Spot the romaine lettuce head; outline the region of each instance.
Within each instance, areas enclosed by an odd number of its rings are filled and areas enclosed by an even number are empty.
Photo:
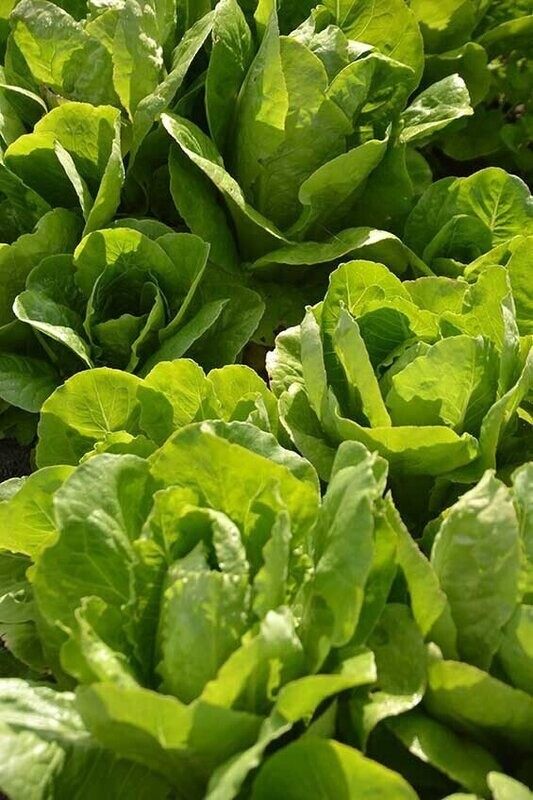
[[[215,768],[237,753],[257,744],[260,751],[298,722],[308,722],[323,700],[376,679],[372,653],[360,646],[343,666],[334,653],[351,641],[363,617],[366,631],[377,613],[375,605],[365,608],[364,586],[371,573],[375,538],[379,533],[387,464],[354,442],[340,449],[331,486],[321,502],[316,471],[301,457],[280,447],[273,436],[245,422],[202,422],[184,427],[147,460],[128,454],[98,454],[77,467],[44,467],[26,480],[5,488],[0,512],[14,524],[3,527],[1,566],[7,578],[1,614],[13,613],[6,638],[14,655],[37,675],[49,668],[61,686],[79,685],[76,706],[89,730],[106,749],[154,770],[188,798],[201,798]],[[261,723],[272,711],[262,746],[257,742]],[[247,763],[241,781],[253,765]]]
[[[43,402],[64,377],[77,371],[104,365],[134,373],[147,374],[158,362],[172,360],[190,353],[206,367],[217,367],[235,361],[259,323],[264,307],[258,295],[208,264],[209,246],[193,234],[167,232],[165,226],[146,228],[154,238],[144,234],[140,225],[136,228],[116,227],[93,232],[84,237],[71,255],[65,253],[41,258],[26,278],[26,288],[16,296],[12,309],[19,322],[6,326],[0,363],[0,396],[2,379],[7,389],[2,396],[5,401],[30,412],[38,412]],[[20,372],[19,383],[26,379],[26,392],[17,393],[11,375]],[[34,344],[29,360],[24,349],[28,333]],[[17,344],[18,323],[23,323],[22,344]],[[70,212],[59,209],[46,216],[64,214],[68,222]],[[47,240],[50,250],[58,246]],[[19,249],[19,242],[10,247]],[[54,364],[49,363],[51,352]]]
[[[260,2],[255,17],[259,48],[236,0],[221,0],[214,9],[213,46],[206,77],[205,107],[209,133],[177,113],[163,113],[160,120],[174,141],[169,164],[172,194],[180,213],[192,231],[205,237],[227,259],[232,233],[218,203],[221,195],[234,224],[242,259],[253,262],[291,244],[310,243],[302,252],[299,263],[310,265],[328,261],[320,243],[327,242],[333,250],[338,242],[333,235],[347,230],[354,239],[353,226],[388,227],[410,209],[416,191],[410,173],[420,167],[411,145],[423,144],[455,118],[471,112],[464,82],[454,75],[427,89],[408,106],[408,99],[419,83],[422,65],[422,42],[413,13],[403,1],[355,4],[330,3],[316,7],[298,28],[281,36],[274,2]],[[355,244],[345,240],[341,256],[354,250]],[[396,191],[389,192],[392,174]]]
[[[484,469],[498,465],[498,453],[508,448],[506,443],[526,421],[517,411],[531,389],[533,354],[521,349],[508,273],[502,266],[485,270],[474,285],[447,278],[428,277],[402,283],[384,265],[356,260],[338,268],[331,276],[329,289],[322,303],[309,309],[302,324],[279,335],[275,350],[267,357],[272,390],[279,397],[281,417],[298,449],[316,466],[321,476],[327,479],[337,445],[344,440],[358,440],[388,459],[393,477],[401,482],[401,478],[418,476],[418,494],[423,494],[424,479],[445,476],[464,482],[478,479]],[[514,458],[520,463],[524,455],[515,449]]]
[[[427,189],[411,212],[406,222],[404,236],[406,244],[415,251],[436,274],[454,277],[462,275],[466,265],[484,256],[487,264],[501,263],[499,258],[492,260],[487,255],[495,248],[502,248],[516,236],[529,236],[533,234],[533,198],[527,185],[519,178],[495,167],[490,167],[465,178],[445,178],[434,183]]]

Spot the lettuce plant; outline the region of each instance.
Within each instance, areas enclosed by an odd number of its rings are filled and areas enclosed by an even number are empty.
[[[156,363],[192,353],[205,366],[220,366],[235,360],[257,326],[263,311],[263,304],[256,293],[236,283],[232,284],[208,264],[209,246],[193,234],[171,232],[163,226],[139,224],[132,220],[133,227],[115,227],[90,233],[82,239],[72,255],[68,253],[68,227],[61,231],[58,244],[48,236],[40,252],[34,249],[48,220],[65,219],[79,231],[77,219],[58,209],[45,216],[35,233],[21,238],[10,249],[28,255],[29,264],[20,259],[20,279],[6,270],[12,266],[8,260],[2,277],[14,296],[13,311],[6,309],[3,327],[0,332],[0,395],[4,401],[26,412],[35,413],[63,378],[74,372],[104,364],[131,372],[147,373]],[[17,293],[24,276],[27,272],[24,291]]]
[[[240,258],[250,262],[252,271],[302,275],[300,270],[278,268],[331,262],[371,241],[369,230],[354,230],[356,226],[386,227],[409,210],[415,193],[411,173],[420,172],[417,154],[411,149],[471,110],[464,82],[457,76],[448,77],[416,97],[409,106],[409,97],[417,87],[422,69],[422,42],[414,16],[402,1],[393,3],[393,9],[342,9],[343,4],[328,3],[313,10],[307,20],[289,34],[280,35],[275,3],[260,2],[254,18],[261,45],[256,49],[249,25],[235,0],[224,0],[216,6],[213,24],[213,46],[205,81],[205,111],[210,135],[192,121],[174,113],[163,113],[160,119],[177,146],[173,147],[169,163],[172,194],[179,211],[191,230],[211,242],[222,265],[234,257],[235,239],[219,203],[221,196],[235,228]],[[389,175],[397,177],[397,192],[389,193]]]
[[[9,757],[0,764],[0,786],[13,800],[69,791],[95,768],[98,780],[142,796],[229,800],[236,797],[294,796],[310,780],[320,780],[330,795],[339,779],[341,799],[370,786],[378,797],[415,799],[428,788],[440,797],[459,789],[498,798],[499,786],[521,789],[518,779],[531,747],[533,708],[527,634],[530,625],[532,561],[528,504],[532,478],[531,464],[516,471],[509,489],[490,472],[428,528],[423,541],[427,558],[410,536],[385,489],[388,465],[358,443],[346,442],[339,448],[326,494],[320,499],[316,473],[300,456],[282,449],[271,435],[243,422],[202,422],[183,427],[147,460],[130,454],[97,454],[79,466],[46,466],[25,480],[1,485],[0,515],[12,524],[2,526],[0,564],[3,577],[0,617],[13,678],[0,680],[0,738]],[[511,754],[502,765],[497,754],[509,745]],[[94,797],[90,781],[81,796]],[[48,687],[31,680],[46,675]]]
[[[533,354],[520,346],[510,282],[503,266],[487,268],[473,285],[446,278],[428,277],[402,282],[383,265],[358,260],[341,266],[332,275],[324,301],[309,309],[302,324],[279,335],[275,350],[267,356],[271,385],[280,402],[280,416],[297,448],[314,464],[323,478],[327,480],[337,445],[344,440],[357,440],[386,458],[405,503],[424,496],[423,486],[441,476],[466,483],[477,479],[483,470],[505,461],[521,463],[520,429],[529,429],[528,415],[517,413],[532,387]],[[413,479],[413,492],[409,492],[409,479]]]
[[[321,701],[374,678],[371,653],[354,657],[343,667],[313,679],[332,649],[351,640],[363,599],[361,587],[371,567],[375,506],[383,490],[383,465],[359,447],[348,445],[338,463],[339,475],[321,506],[315,470],[298,455],[282,449],[272,436],[247,423],[203,422],[179,430],[148,461],[133,455],[98,454],[76,468],[61,466],[42,468],[21,485],[5,487],[3,512],[21,510],[11,543],[3,540],[3,565],[15,582],[24,563],[34,562],[31,581],[16,594],[20,616],[3,627],[13,653],[37,672],[49,669],[64,688],[79,682],[76,707],[97,741],[129,761],[139,759],[184,797],[202,797],[213,770],[230,757],[255,745],[260,751],[313,713]],[[334,516],[339,504],[364,525],[349,560]],[[70,566],[76,548],[85,549],[89,536],[96,549],[75,577]],[[321,606],[328,608],[319,641],[313,636],[312,621]],[[342,562],[348,581],[340,594],[335,591],[336,564]],[[238,787],[252,766],[248,753],[236,777],[226,778]],[[26,513],[45,501],[34,529]],[[347,483],[359,492],[355,506],[346,494]],[[169,720],[168,736],[160,730],[161,714]],[[55,586],[62,585],[63,612],[59,608]],[[2,774],[1,786],[11,793],[15,787]],[[127,716],[111,710],[118,701]]]
[[[452,2],[440,7],[428,0],[413,0],[411,7],[419,22],[425,45],[425,66],[423,82],[432,82],[457,71],[466,82],[476,114],[451,128],[443,134],[438,143],[445,156],[459,162],[498,164],[529,179],[533,174],[533,158],[531,152],[533,137],[531,90],[533,67],[531,40],[533,29],[533,9],[529,0],[476,2],[472,0]]]
[[[420,198],[407,219],[404,232],[405,243],[437,274],[458,277],[464,273],[466,265],[486,255],[484,262],[488,264],[501,263],[501,259],[490,255],[492,249],[505,247],[506,243],[515,237],[533,235],[533,198],[527,185],[519,178],[494,166],[480,171],[466,178],[445,178],[432,184]]]

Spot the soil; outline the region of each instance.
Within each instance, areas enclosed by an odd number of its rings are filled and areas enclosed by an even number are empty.
[[[27,475],[32,471],[31,464],[31,446],[23,446],[11,439],[0,440],[0,482],[1,482],[13,477],[19,477]],[[0,800],[2,799],[0,794]]]

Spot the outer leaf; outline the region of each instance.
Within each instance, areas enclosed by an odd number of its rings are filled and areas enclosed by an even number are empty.
[[[370,228],[362,227],[360,228],[349,228],[322,242],[305,242],[288,244],[257,259],[250,267],[252,271],[268,276],[270,272],[276,275],[278,271],[286,273],[288,267],[295,271],[298,267],[332,263],[335,264],[340,258],[367,258],[388,264],[395,273],[400,275],[406,271],[410,264],[418,268],[421,264],[394,234]]]
[[[525,786],[519,782],[508,776],[497,772],[493,772],[489,774],[488,781],[489,786],[493,793],[494,800],[531,800],[533,793]]]
[[[57,209],[42,216],[33,232],[20,237],[13,245],[0,247],[0,324],[4,324],[13,320],[12,305],[16,297],[24,288],[26,280],[32,269],[45,257],[57,253],[71,253],[79,240],[80,222],[75,215],[65,209]]]
[[[61,464],[77,465],[84,454],[92,449],[95,442],[116,431],[130,430],[135,433],[139,410],[137,391],[142,384],[140,379],[122,372],[105,369],[84,372],[74,376],[56,391],[43,406],[40,421],[36,459],[39,467]]]
[[[23,553],[35,559],[44,548],[53,541],[56,535],[56,527],[53,514],[53,500],[55,493],[73,471],[68,466],[56,466],[39,470],[28,478],[11,500],[0,504],[0,525],[3,533],[0,539],[0,548],[16,553]]]
[[[465,660],[487,670],[501,640],[503,626],[509,621],[516,603],[520,568],[519,528],[511,496],[506,487],[487,472],[476,487],[463,495],[446,517],[433,544],[431,562],[450,603],[452,615],[457,627],[459,652]]]
[[[54,501],[56,522],[59,535],[55,543],[43,551],[32,576],[33,589],[40,614],[52,625],[60,624],[64,630],[72,625],[74,613],[84,597],[94,595],[101,598],[111,606],[118,608],[128,601],[131,565],[133,561],[132,541],[137,538],[152,501],[153,486],[146,461],[130,455],[116,456],[104,454],[91,459],[76,470],[57,493]],[[82,555],[90,549],[91,559],[86,559]],[[78,568],[73,572],[71,564],[78,562]],[[56,592],[61,584],[61,593]]]
[[[328,230],[336,217],[342,219],[346,216],[357,196],[359,188],[383,158],[387,147],[387,140],[372,139],[321,166],[300,185],[299,199],[304,208],[302,215],[290,232],[297,237],[303,236],[306,232],[316,227],[319,231]]]
[[[207,800],[233,800],[237,795],[247,775],[260,764],[267,746],[285,734],[299,721],[309,722],[320,703],[340,692],[372,681],[375,676],[373,660],[369,651],[353,658],[341,674],[308,676],[289,683],[280,690],[276,703],[270,715],[262,724],[256,743],[237,757],[215,771],[210,781]]]
[[[248,204],[240,187],[222,165],[220,156],[212,143],[201,130],[186,120],[173,115],[163,114],[161,120],[165,128],[181,149],[220,191],[227,202],[235,222],[245,257],[257,257],[288,240],[264,217],[256,211]]]
[[[10,404],[29,412],[38,413],[43,403],[52,393],[59,383],[59,375],[53,366],[43,359],[9,354],[0,354],[0,398]]]
[[[420,632],[412,619],[406,606],[391,603],[386,606],[381,618],[369,638],[368,645],[375,654],[377,669],[377,689],[368,693],[356,693],[350,703],[350,714],[361,743],[365,747],[370,733],[381,720],[401,714],[417,706],[422,699],[426,686],[426,665],[425,650]]]
[[[186,706],[174,698],[154,693],[142,688],[129,689],[115,686],[109,682],[78,690],[77,705],[88,728],[104,746],[126,757],[150,767],[163,776],[187,798],[194,799],[202,796],[209,776],[217,766],[233,755],[250,746],[256,738],[261,719],[252,715],[198,702]]]
[[[305,642],[317,669],[326,656],[331,646],[341,646],[347,644],[354,635],[363,603],[365,584],[370,571],[372,560],[374,524],[374,503],[381,492],[374,476],[375,461],[361,448],[362,459],[341,469],[334,475],[327,492],[317,522],[317,544],[315,575],[307,591],[305,615],[303,621]],[[350,446],[345,444],[339,450],[338,459],[349,452]],[[355,535],[353,539],[346,531],[350,531]]]
[[[417,711],[388,720],[387,726],[412,754],[435,767],[465,788],[482,796],[487,794],[487,773],[499,769],[498,763],[491,754],[472,741],[458,736],[450,729]]]
[[[317,489],[316,476],[308,463],[294,454],[281,448],[273,437],[246,423],[220,423],[199,423],[177,432],[151,459],[151,474],[167,485],[178,485],[199,491],[212,507],[223,512],[242,528],[246,545],[251,551],[255,550],[253,509],[256,498],[277,507],[280,495],[290,514],[294,541],[297,542],[315,518],[317,507]],[[276,483],[278,494],[276,501],[268,491]],[[236,484],[233,477],[238,472],[242,479]],[[248,534],[253,536],[247,542]],[[243,464],[249,465],[245,470]]]
[[[248,577],[225,574],[213,571],[202,571],[189,574],[177,580],[165,593],[161,613],[160,643],[162,658],[157,670],[163,679],[162,691],[172,694],[188,704],[200,695],[206,683],[213,678],[230,654],[236,649],[247,626],[246,610],[248,587]]]
[[[326,5],[336,16],[338,23],[349,37],[356,41],[362,41],[375,46],[387,55],[414,69],[414,87],[419,82],[423,68],[423,43],[414,13],[398,0],[378,0],[374,2],[367,0],[327,0]]]
[[[334,741],[310,737],[291,744],[282,749],[268,760],[255,781],[252,794],[253,800],[266,800],[276,796],[283,797],[287,800],[295,800],[303,794],[323,798],[337,798],[341,800],[356,797],[366,800],[416,800],[416,794],[399,775],[366,758],[357,751]],[[317,785],[320,789],[317,795]]]
[[[449,724],[455,729],[491,746],[495,740],[509,743],[520,750],[531,751],[532,747],[533,715],[533,699],[527,693],[509,686],[475,667],[457,661],[434,661],[429,666],[429,680],[425,703],[432,715]]]
[[[503,630],[503,639],[498,653],[498,657],[511,681],[517,687],[533,695],[533,605],[521,605],[517,609]]]
[[[157,40],[159,31],[152,7],[148,4],[142,5],[135,0],[125,0],[117,19],[112,51],[113,73],[113,84],[123,106],[132,117],[140,101],[153,92],[157,85],[163,62],[160,44]]]
[[[133,795],[142,800],[164,800],[168,793],[168,785],[151,771],[116,757],[113,751],[104,748],[88,734],[75,707],[74,694],[60,693],[46,687],[35,687],[21,680],[11,679],[0,682],[0,740],[4,757],[0,766],[0,787],[14,800],[43,800],[54,795],[71,796],[75,794],[82,800],[95,800],[109,791],[116,800],[125,800]],[[79,782],[80,770],[83,775],[91,775],[91,781]]]

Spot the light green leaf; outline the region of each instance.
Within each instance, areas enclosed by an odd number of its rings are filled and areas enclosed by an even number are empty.
[[[219,154],[212,142],[199,128],[183,118],[168,114],[162,114],[161,119],[163,126],[181,149],[219,190],[225,198],[234,220],[245,257],[254,259],[287,241],[282,233],[278,231],[272,223],[249,205],[239,185],[226,170]]]
[[[121,122],[118,115],[114,123],[114,136],[111,146],[110,155],[102,175],[101,181],[84,229],[84,235],[107,225],[115,214],[120,204],[121,193],[125,178],[125,173],[121,148]]]
[[[71,253],[76,245],[81,229],[81,221],[73,213],[63,209],[56,209],[41,217],[33,232],[23,235],[13,244],[0,246],[0,324],[9,323],[13,318],[12,305],[17,295],[24,290],[27,277],[31,271],[44,258],[50,255],[61,253]]]
[[[182,358],[203,335],[217,322],[228,302],[225,298],[211,301],[205,305],[189,320],[182,325],[176,332],[164,340],[160,346],[150,356],[143,365],[141,374],[145,374],[160,362]]]
[[[448,599],[441,587],[433,567],[410,534],[403,522],[389,495],[386,499],[385,516],[397,534],[397,559],[406,581],[410,598],[410,604],[414,618],[423,636],[437,643],[444,654],[448,657],[456,657],[457,632],[452,616]]]
[[[130,154],[130,168],[132,167],[142,143],[160,113],[166,110],[179,90],[192,63],[203,46],[211,32],[213,23],[213,16],[210,12],[196,21],[185,34],[175,49],[172,56],[172,68],[166,78],[155,89],[152,93],[141,99],[136,108],[133,117],[132,146]]]
[[[438,475],[452,463],[457,467],[474,461],[479,451],[477,441],[469,434],[458,435],[448,427],[440,426],[408,426],[367,428],[341,416],[338,405],[330,394],[321,422],[328,436],[339,442],[344,440],[361,441],[369,450],[376,450],[389,461],[392,469],[397,470],[399,474],[413,474]]]
[[[298,196],[300,202],[304,208],[300,218],[290,230],[288,235],[297,238],[306,236],[310,231],[317,230],[321,233],[329,231],[335,219],[342,220],[347,216],[360,191],[360,187],[383,158],[387,147],[387,137],[383,140],[372,139],[322,165],[301,184]]]
[[[137,392],[142,383],[140,379],[122,372],[103,368],[77,374],[64,383],[43,405],[39,427],[39,440],[36,453],[36,460],[39,467],[61,464],[77,465],[82,457],[93,448],[95,443],[105,438],[108,433],[129,430],[135,433],[139,410]]]
[[[238,646],[247,628],[248,578],[246,574],[240,576],[205,570],[207,571],[190,571],[179,578],[166,590],[161,609],[159,646],[162,657],[157,669],[163,680],[161,691],[175,696],[185,703],[189,703],[199,696],[209,680],[213,678],[229,656]]]
[[[245,195],[248,195],[261,172],[261,164],[267,161],[283,141],[289,105],[289,96],[283,71],[278,23],[276,14],[272,13],[266,26],[259,50],[249,69],[241,89],[235,111],[235,137],[232,170]]]
[[[254,502],[263,494],[262,503],[272,503],[268,496],[270,486],[277,484],[277,490],[291,517],[293,540],[296,546],[315,517],[317,506],[317,490],[308,483],[296,478],[286,465],[276,463],[230,440],[232,431],[237,435],[242,431],[247,433],[247,442],[256,441],[259,448],[262,439],[269,443],[269,451],[263,455],[270,455],[275,441],[272,437],[245,423],[233,423],[227,424],[199,423],[177,432],[151,459],[153,476],[167,485],[182,486],[200,492],[208,505],[221,511],[241,527],[250,561],[250,552],[256,559],[260,556],[257,551],[259,531],[254,531]],[[277,447],[286,464],[290,464],[288,452]],[[297,459],[297,468],[300,476],[305,465],[302,459]],[[228,440],[214,433],[219,431],[228,431]],[[235,481],[236,473],[241,477]]]
[[[185,705],[176,699],[141,688],[126,688],[107,683],[101,683],[77,691],[77,705],[85,723],[94,736],[106,747],[119,755],[148,766],[168,780],[179,792],[187,785],[187,797],[200,797],[204,794],[208,779],[217,766],[255,742],[261,719],[253,715],[218,707],[202,702]]]
[[[392,387],[386,398],[386,404],[395,425],[446,425],[460,433],[467,432],[477,434],[484,418],[496,399],[499,365],[493,349],[487,341],[480,337],[454,336],[435,343],[424,355],[420,355],[392,377]]]
[[[404,111],[402,118],[405,126],[401,135],[401,140],[405,142],[425,141],[434,134],[444,129],[453,121],[474,113],[470,105],[470,98],[465,84],[462,78],[457,74],[444,78],[418,95],[412,104]]]
[[[512,682],[516,687],[533,695],[533,605],[521,605],[515,611],[508,623],[503,629],[503,637],[498,654],[498,658]]]
[[[433,544],[431,562],[450,604],[452,616],[457,627],[459,652],[463,659],[487,670],[502,638],[502,628],[509,620],[516,605],[520,567],[519,529],[511,495],[505,486],[487,472],[478,485],[467,493],[449,510]]]
[[[275,434],[277,430],[277,405],[274,396],[256,372],[244,365],[227,365],[222,368],[213,370],[208,374],[208,381],[212,385],[217,399],[220,404],[222,418],[228,421],[237,420],[240,409],[248,402],[261,400],[265,406],[270,424],[271,432]]]
[[[305,641],[312,654],[318,668],[332,646],[338,647],[347,644],[354,635],[363,603],[365,584],[370,572],[373,554],[374,516],[374,503],[381,493],[374,474],[375,458],[361,448],[362,456],[359,463],[350,461],[335,473],[328,487],[317,521],[316,535],[317,545],[315,556],[316,562],[314,576],[306,591],[306,608],[303,621]],[[342,445],[336,459],[343,458],[348,451],[349,445]]]
[[[142,800],[164,800],[168,795],[168,784],[150,770],[119,758],[109,749],[103,747],[86,731],[76,707],[74,694],[65,692],[61,693],[44,686],[34,686],[17,678],[0,682],[0,741],[4,757],[0,766],[0,787],[13,800],[43,800],[55,794],[66,797],[77,795],[80,800],[95,800],[108,792],[117,800],[126,800],[133,795]],[[79,782],[80,772],[91,777],[90,781]]]
[[[431,0],[412,0],[411,7],[420,25],[426,47],[429,52],[442,53],[459,45],[471,35],[476,23],[475,7],[471,0],[445,0],[437,5]]]
[[[91,195],[96,196],[114,151],[121,164],[119,114],[118,110],[107,106],[95,107],[86,103],[64,103],[41,119],[35,126],[33,133],[22,136],[9,147],[5,154],[6,164],[27,184],[54,205],[72,205],[78,198],[87,221],[92,207]],[[115,212],[120,198],[120,183],[117,197],[112,198],[109,216],[101,218],[105,225]]]
[[[95,105],[113,103],[117,100],[112,81],[112,64],[110,55],[102,43],[85,32],[82,23],[77,22],[58,6],[44,0],[25,0],[17,4],[12,16],[13,38],[28,66],[35,81],[48,87],[62,97],[89,102]]]
[[[493,794],[494,800],[532,800],[533,794],[525,785],[514,779],[508,776],[498,772],[491,772],[488,777],[488,784]]]
[[[306,242],[289,244],[266,254],[249,266],[251,270],[267,276],[271,273],[276,274],[291,268],[295,271],[299,267],[330,263],[334,264],[341,258],[367,258],[388,264],[395,273],[400,275],[405,272],[411,262],[418,261],[414,255],[393,234],[371,228],[349,228],[322,242]]]
[[[237,795],[247,775],[260,764],[266,749],[271,743],[285,734],[299,721],[309,722],[320,704],[334,695],[359,685],[372,682],[376,677],[372,655],[368,650],[344,663],[341,674],[307,676],[291,682],[282,687],[270,716],[262,724],[256,743],[237,757],[229,761],[214,772],[209,784],[209,791],[206,800],[233,800]]]
[[[237,0],[223,0],[217,4],[213,21],[213,46],[206,77],[206,111],[212,138],[219,151],[223,153],[233,124],[233,115],[240,91],[253,57],[253,46],[251,32]]]
[[[426,660],[425,649],[422,637],[406,606],[390,603],[385,608],[381,617],[369,639],[367,645],[374,653],[377,669],[377,688],[369,692],[356,692],[350,702],[350,715],[361,742],[365,747],[369,735],[378,723],[384,719],[402,714],[417,706],[421,701],[426,689]]]
[[[425,699],[425,704],[430,713],[454,728],[491,747],[497,742],[506,742],[522,751],[531,751],[533,739],[533,700],[529,694],[508,685],[477,668],[461,662],[436,660],[430,663],[428,673],[428,689]]]
[[[350,39],[371,44],[386,55],[414,69],[413,89],[419,81],[423,70],[423,42],[414,13],[400,0],[338,0],[326,0],[326,5],[335,15],[338,23]]]
[[[270,800],[274,797],[282,797],[286,800],[296,800],[304,795],[327,800],[335,798],[341,800],[355,797],[366,800],[416,800],[417,795],[400,775],[365,757],[358,751],[337,742],[310,737],[290,744],[273,755],[261,769],[253,785],[252,800]]]
[[[36,330],[63,344],[82,360],[87,367],[91,368],[93,364],[89,345],[80,334],[81,321],[78,315],[67,306],[56,302],[47,295],[37,290],[26,290],[17,296],[13,306],[13,310],[18,319],[30,325]]]
[[[54,148],[57,158],[64,170],[72,185],[77,195],[84,218],[87,219],[89,213],[93,203],[93,201],[86,183],[77,170],[76,165],[71,155],[61,144],[58,139],[54,144]]]
[[[533,333],[533,302],[530,287],[528,269],[528,257],[533,241],[533,237],[521,239],[513,250],[510,258],[506,265],[511,282],[513,297],[515,302],[517,323],[521,334],[526,335]]]
[[[520,525],[520,533],[523,544],[524,559],[522,580],[525,596],[524,601],[530,603],[533,599],[533,480],[533,467],[529,464],[525,464],[513,473],[512,480],[518,517]]]
[[[107,605],[100,597],[84,597],[75,612],[69,637],[62,645],[60,655],[61,664],[64,670],[82,684],[91,684],[98,681],[112,681],[125,686],[135,686],[137,682],[132,666],[126,654],[128,647],[122,625],[123,621],[122,613],[115,608]]]
[[[332,338],[335,355],[342,367],[347,382],[352,412],[357,417],[361,412],[371,427],[378,427],[391,425],[391,419],[382,397],[379,385],[357,322],[353,318],[345,309],[341,309],[339,314],[338,323]]]
[[[0,540],[0,548],[16,553],[23,553],[35,559],[44,548],[54,540],[57,530],[54,518],[53,501],[55,493],[72,472],[72,468],[65,466],[56,466],[39,470],[28,478],[11,500],[0,504],[0,522],[2,533]]]
[[[492,166],[458,182],[456,205],[460,213],[473,214],[486,223],[492,233],[494,246],[518,234],[527,234],[533,231],[533,200],[527,187],[519,178]]]
[[[132,118],[141,100],[152,93],[156,88],[163,65],[161,43],[157,41],[159,33],[154,11],[150,4],[142,5],[135,0],[124,0],[117,18],[112,51],[113,75],[113,84],[123,106]]]
[[[239,259],[236,245],[228,216],[219,201],[218,192],[209,179],[189,157],[176,146],[172,146],[169,159],[170,187],[172,198],[181,216],[186,222],[191,231],[211,244],[210,260],[219,267],[234,272],[239,269]]]

